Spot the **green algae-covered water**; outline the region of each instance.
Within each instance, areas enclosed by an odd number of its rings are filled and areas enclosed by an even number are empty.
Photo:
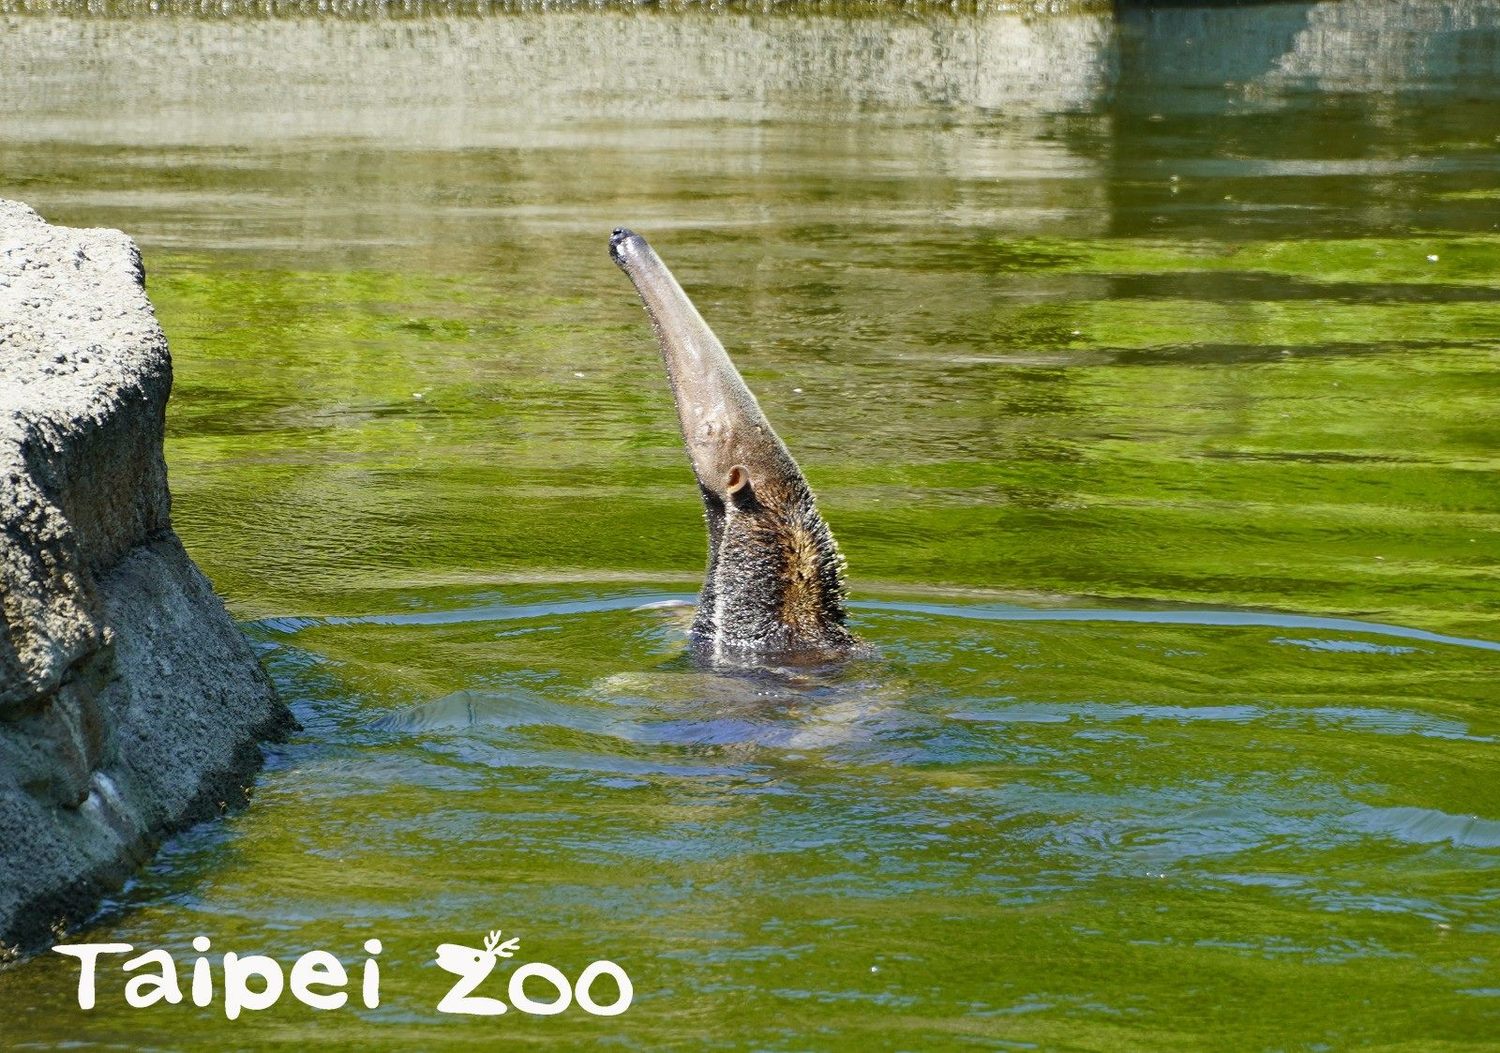
[[[276,10],[78,18],[18,3],[0,21],[0,188],[58,223],[123,227],[139,240],[177,369],[168,451],[178,532],[253,638],[304,729],[271,749],[250,809],[180,835],[76,938],[170,950],[186,977],[194,940],[283,962],[320,948],[357,967],[380,939],[381,1005],[316,1012],[291,999],[227,1022],[221,1002],[127,1008],[118,957],[101,969],[96,1009],[77,1008],[77,963],[50,953],[0,974],[0,1045],[7,1049],[469,1049],[1475,1049],[1500,1047],[1500,461],[1500,3],[1349,2],[951,13],[913,8],[507,13]],[[620,223],[645,232],[698,301],[805,469],[850,562],[854,622],[883,656],[839,670],[743,678],[710,673],[683,660],[683,616],[704,561],[699,506],[648,325],[604,243]],[[439,943],[475,945],[497,927],[522,945],[477,993],[503,998],[515,964],[546,961],[573,978],[597,958],[619,963],[635,988],[624,1015],[458,1016],[436,1010],[453,977],[432,962]]]

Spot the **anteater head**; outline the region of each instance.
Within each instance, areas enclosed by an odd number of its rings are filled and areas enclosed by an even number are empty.
[[[843,560],[800,469],[772,427],[721,344],[664,263],[640,235],[618,228],[610,237],[610,255],[634,282],[656,333],[689,457],[703,498],[709,534],[708,573],[692,630],[700,647],[777,659],[838,655],[856,646],[845,622]]]

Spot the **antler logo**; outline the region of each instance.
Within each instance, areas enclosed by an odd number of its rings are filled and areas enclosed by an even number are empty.
[[[475,1015],[499,1015],[507,1011],[507,1005],[498,999],[471,995],[472,991],[489,976],[500,958],[511,958],[519,947],[520,938],[510,938],[501,943],[502,929],[487,932],[482,950],[456,944],[446,943],[438,946],[436,963],[441,968],[460,977],[437,1007],[440,1012]]]

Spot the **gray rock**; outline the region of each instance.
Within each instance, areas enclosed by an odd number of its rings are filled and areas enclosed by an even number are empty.
[[[295,726],[246,641],[173,532],[162,442],[172,369],[167,344],[145,293],[142,263],[134,243],[119,231],[54,228],[23,204],[0,200],[0,960],[47,945],[55,934],[88,918],[103,897],[148,858],[165,835],[242,801],[262,758],[257,741]]]

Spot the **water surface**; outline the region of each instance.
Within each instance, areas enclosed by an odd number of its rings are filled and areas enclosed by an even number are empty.
[[[1500,350],[1500,4],[1355,2],[978,14],[595,12],[349,17],[76,17],[14,4],[0,20],[0,189],[64,224],[121,226],[139,240],[177,368],[168,453],[179,533],[254,638],[305,730],[272,751],[250,810],[179,836],[86,933],[190,956],[190,939],[287,960],[317,946],[357,962],[370,935],[383,940],[384,1004],[320,1015],[289,1002],[230,1026],[215,1008],[126,1009],[107,974],[96,1011],[76,1010],[72,964],[50,955],[0,975],[7,1048],[259,1048],[314,1041],[381,1049],[530,1045],[751,1049],[1479,1047],[1500,1040],[1500,737],[1496,373]],[[698,503],[648,327],[604,240],[620,223],[644,231],[697,299],[805,469],[851,563],[855,623],[884,657],[840,670],[744,679],[699,670],[681,658],[683,619],[704,560]],[[446,984],[432,950],[500,926],[571,975],[604,956],[630,971],[637,1001],[625,1016],[467,1020],[434,1012]]]

